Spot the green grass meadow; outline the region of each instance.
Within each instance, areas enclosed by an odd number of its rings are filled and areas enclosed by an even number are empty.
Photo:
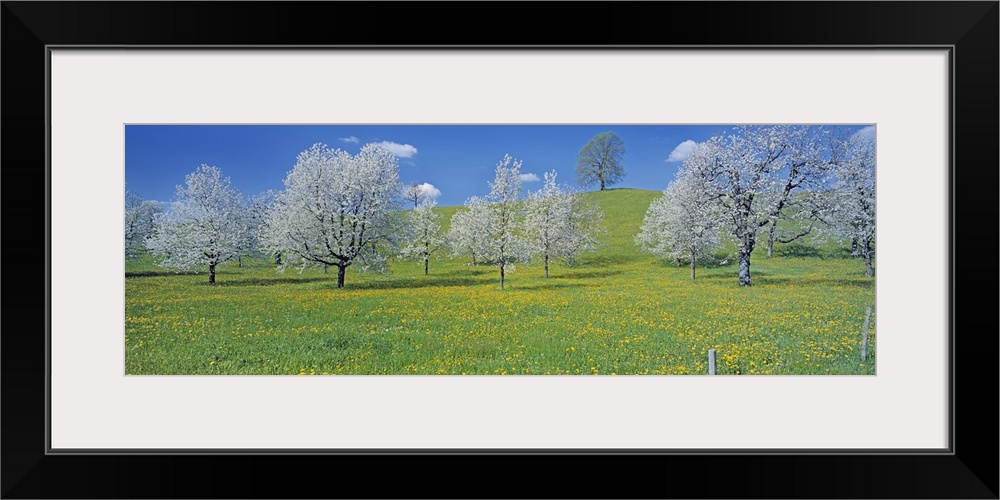
[[[876,338],[874,306],[869,334],[868,360],[861,363],[859,353],[866,308],[875,304],[875,279],[864,277],[864,263],[835,245],[776,245],[774,258],[766,259],[766,244],[757,245],[752,262],[753,287],[738,287],[735,259],[722,266],[698,266],[696,280],[690,280],[688,265],[677,266],[641,252],[633,242],[647,207],[660,192],[617,189],[586,194],[598,200],[605,214],[601,249],[582,256],[574,268],[552,263],[547,280],[540,264],[516,267],[500,291],[498,268],[444,255],[430,262],[430,275],[424,275],[421,261],[392,261],[390,274],[362,274],[348,267],[345,289],[336,288],[336,269],[278,272],[267,259],[244,259],[242,268],[234,262],[219,267],[216,285],[207,284],[207,268],[199,274],[178,274],[158,267],[149,255],[125,261],[125,365],[127,375],[202,374],[278,374],[303,375],[443,374],[512,375],[571,374],[627,375],[706,374],[708,349],[717,349],[719,375],[756,374],[874,374]],[[456,207],[440,208],[444,225]]]

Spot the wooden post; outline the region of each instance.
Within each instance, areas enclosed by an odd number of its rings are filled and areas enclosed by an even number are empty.
[[[867,347],[869,326],[869,322],[871,311],[871,307],[868,307],[866,311],[866,316],[864,324],[862,337],[861,350],[860,354],[862,362],[866,361],[867,353]]]
[[[708,375],[716,375],[716,349],[708,349]]]

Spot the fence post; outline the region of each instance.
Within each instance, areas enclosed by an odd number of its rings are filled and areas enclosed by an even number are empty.
[[[861,347],[860,356],[862,362],[866,361],[867,353],[867,347],[869,326],[869,322],[871,311],[871,307],[867,307],[866,314],[863,330]]]
[[[708,349],[708,375],[716,375],[716,349]]]

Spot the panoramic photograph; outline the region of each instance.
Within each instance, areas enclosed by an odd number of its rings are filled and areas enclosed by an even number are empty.
[[[126,375],[876,375],[875,125],[859,124],[531,125],[125,125],[124,246],[124,358]]]

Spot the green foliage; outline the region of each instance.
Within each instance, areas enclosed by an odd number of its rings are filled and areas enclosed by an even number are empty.
[[[611,130],[594,136],[580,151],[576,171],[578,183],[583,186],[599,185],[601,192],[608,186],[615,184],[623,179],[625,175],[624,167],[622,163],[625,152],[624,141]]]

